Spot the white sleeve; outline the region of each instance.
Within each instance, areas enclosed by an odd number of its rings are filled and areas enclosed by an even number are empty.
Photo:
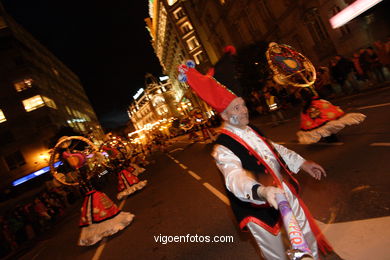
[[[261,184],[251,177],[249,175],[246,170],[242,168],[241,160],[230,150],[224,146],[220,145],[216,145],[212,154],[216,162],[217,166],[222,173],[224,177],[226,186],[229,191],[233,193],[236,197],[242,201],[249,202],[260,205],[266,202],[262,200],[257,200],[253,199],[252,190],[253,185]]]
[[[294,173],[298,173],[302,164],[306,161],[304,158],[295,152],[281,145],[272,142],[275,148],[281,156],[286,163],[290,170]]]

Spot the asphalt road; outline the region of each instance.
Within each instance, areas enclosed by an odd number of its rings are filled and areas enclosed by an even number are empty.
[[[114,179],[106,186],[105,192],[124,210],[136,215],[132,224],[124,230],[94,246],[88,247],[77,247],[79,212],[75,211],[54,231],[19,259],[182,259],[262,259],[248,233],[239,231],[225,197],[223,180],[211,157],[212,145],[205,142],[191,143],[185,138],[179,138],[171,145],[166,153],[156,152],[151,159],[146,171],[140,175],[140,179],[148,179],[148,184],[145,188],[121,202],[116,201],[116,183]],[[388,259],[390,238],[389,234],[390,196],[389,191],[390,181],[388,164],[390,151],[390,88],[383,88],[344,98],[332,100],[334,104],[341,106],[346,112],[362,112],[368,117],[361,125],[348,127],[339,133],[340,143],[328,144],[301,145],[297,143],[295,133],[299,124],[297,112],[289,111],[289,120],[276,127],[271,127],[264,118],[254,118],[253,123],[263,129],[266,135],[276,142],[283,144],[308,159],[316,161],[324,167],[328,174],[327,179],[316,181],[304,173],[297,174],[302,187],[302,196],[314,217],[321,225],[338,253],[345,259]],[[168,236],[188,236],[192,240],[206,236],[234,240],[230,242],[173,242],[163,243]]]

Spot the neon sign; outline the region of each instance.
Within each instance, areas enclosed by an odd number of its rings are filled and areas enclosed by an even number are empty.
[[[333,29],[335,29],[342,26],[365,11],[369,9],[377,4],[383,0],[356,0],[356,1],[338,13],[329,20],[331,25]]]

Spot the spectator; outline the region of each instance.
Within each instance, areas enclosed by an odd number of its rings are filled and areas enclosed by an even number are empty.
[[[331,75],[336,82],[341,86],[343,91],[345,94],[349,94],[353,92],[359,92],[358,83],[356,82],[356,78],[354,72],[354,66],[352,62],[348,59],[345,58],[340,55],[336,55],[332,60],[330,71]]]

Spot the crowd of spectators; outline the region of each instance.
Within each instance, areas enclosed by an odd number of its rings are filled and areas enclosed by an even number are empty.
[[[316,68],[317,78],[314,87],[321,98],[328,99],[358,93],[362,90],[384,83],[390,79],[390,41],[385,42],[377,41],[371,46],[355,51],[351,57],[345,57],[341,55],[336,55],[330,59],[328,65]],[[292,107],[299,105],[302,101],[300,94],[299,88],[278,85],[271,78],[258,89],[253,89],[247,103],[252,115],[259,115],[270,114],[275,125],[284,120],[283,111]]]
[[[55,187],[45,188],[33,196],[22,203],[14,205],[0,214],[0,258],[4,257],[14,252],[29,242],[39,237],[54,226],[64,215],[65,210],[72,204],[76,202],[79,197],[80,199],[80,193],[70,187],[61,186],[59,187]]]

